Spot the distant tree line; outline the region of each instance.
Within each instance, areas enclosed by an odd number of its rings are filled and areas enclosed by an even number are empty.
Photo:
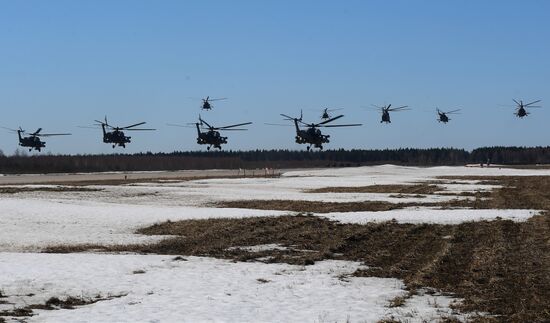
[[[27,156],[20,154],[9,156],[0,155],[0,173],[6,174],[19,173],[57,173],[123,171],[142,171],[204,169],[270,168],[343,167],[386,164],[408,165],[413,166],[462,165],[470,163],[490,163],[515,165],[520,164],[550,164],[550,147],[487,147],[476,149],[470,152],[463,149],[445,148],[418,149],[350,150],[304,151],[282,150],[222,151],[211,152],[193,151],[187,152],[87,155],[43,155]]]

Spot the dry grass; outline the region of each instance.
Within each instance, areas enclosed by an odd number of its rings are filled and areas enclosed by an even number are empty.
[[[311,212],[318,213],[341,212],[379,211],[386,211],[414,206],[426,205],[422,203],[393,203],[381,201],[349,202],[342,203],[338,202],[305,201],[293,200],[239,200],[237,201],[225,201],[212,204],[212,206],[223,208],[237,208],[252,209],[289,211],[307,213]]]
[[[144,178],[131,178],[131,173],[126,179],[122,178],[118,179],[102,179],[92,180],[70,181],[57,181],[49,183],[42,183],[46,185],[83,186],[114,186],[146,183],[165,184],[171,182],[181,182],[201,180],[212,179],[226,179],[249,178],[255,177],[256,178],[275,178],[280,177],[280,174],[266,175],[262,173],[253,175],[245,175],[247,176],[239,175],[226,175],[222,176],[218,175],[208,176],[175,176]]]
[[[389,301],[389,303],[388,307],[392,308],[397,307],[401,307],[406,304],[407,297],[403,296],[397,296]]]
[[[32,192],[95,192],[103,190],[101,189],[90,188],[80,187],[69,187],[65,186],[59,187],[10,187],[0,186],[0,194],[12,194]]]
[[[0,311],[0,322],[5,322],[4,317],[29,317],[35,315],[34,310],[47,310],[70,309],[74,309],[78,307],[93,304],[98,302],[126,296],[125,293],[121,295],[108,296],[104,297],[98,294],[95,298],[88,299],[83,297],[79,298],[70,296],[64,299],[61,299],[56,297],[52,297],[43,304],[30,304],[23,307]],[[16,320],[19,321],[26,321],[24,320]]]
[[[384,193],[407,194],[414,194],[418,195],[427,194],[432,194],[439,191],[443,191],[445,189],[436,185],[424,184],[415,184],[413,185],[377,185],[354,187],[328,187],[316,189],[306,190],[305,193]]]

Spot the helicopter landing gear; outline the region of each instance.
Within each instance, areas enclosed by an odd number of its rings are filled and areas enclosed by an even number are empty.
[[[312,146],[307,146],[307,151],[310,151],[311,147]]]
[[[211,148],[209,145],[207,148],[208,152]]]

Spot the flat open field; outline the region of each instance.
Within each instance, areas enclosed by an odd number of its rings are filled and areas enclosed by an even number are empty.
[[[173,172],[0,176],[0,322],[178,322],[217,321],[246,322],[405,322],[443,321],[518,322],[550,320],[550,193],[550,170],[461,167],[416,168],[387,165],[370,167],[283,171],[281,176],[244,178],[234,171],[191,171]]]

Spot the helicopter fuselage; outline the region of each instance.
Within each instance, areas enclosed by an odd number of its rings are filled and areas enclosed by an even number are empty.
[[[445,123],[449,122],[450,119],[449,118],[445,113],[439,113],[439,117],[438,121],[441,122]]]
[[[391,121],[389,111],[384,110],[383,112],[382,110],[382,121],[381,119],[380,123],[391,123]]]
[[[204,101],[202,106],[202,110],[211,110],[212,108],[211,104],[207,101]]]
[[[125,136],[124,132],[119,130],[115,130],[110,132],[106,131],[105,126],[106,125],[102,125],[103,135],[103,142],[106,143],[112,144],[114,149],[117,145],[123,148],[125,148],[126,144],[131,142],[131,137],[129,136]]]
[[[200,145],[208,145],[207,149],[210,150],[211,147],[213,147],[221,150],[221,145],[223,144],[227,144],[227,137],[221,136],[219,132],[214,130],[209,130],[205,132],[201,131],[199,126],[197,123],[197,133],[198,131],[197,143]]]
[[[519,107],[516,112],[516,116],[520,118],[526,117],[529,114],[524,107]]]
[[[323,144],[331,142],[329,141],[330,135],[323,135],[320,129],[313,127],[308,127],[306,130],[300,129],[299,125],[297,120],[294,120],[296,129],[296,135],[295,139],[296,143],[301,144],[310,144],[307,148],[309,150],[313,146],[316,148],[323,149]]]
[[[18,132],[19,140],[19,145],[23,147],[27,147],[31,149],[28,150],[31,151],[34,149],[40,152],[42,148],[46,148],[45,142],[40,140],[41,139],[37,136],[22,137],[20,133],[21,132]]]

